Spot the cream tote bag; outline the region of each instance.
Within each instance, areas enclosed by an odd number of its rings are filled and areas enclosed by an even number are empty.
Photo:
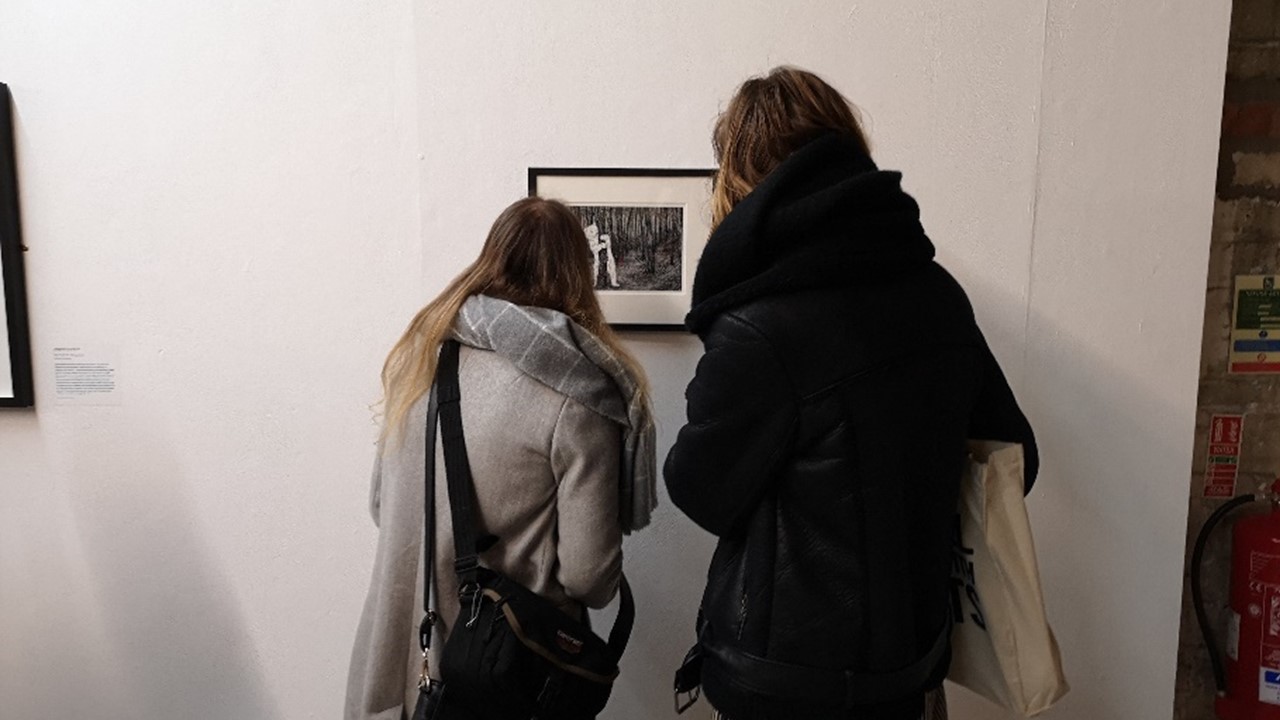
[[[1022,445],[990,441],[970,441],[969,475],[963,481],[959,506],[960,532],[952,569],[954,586],[959,597],[953,608],[959,610],[952,633],[952,659],[948,679],[1010,710],[1030,718],[1046,710],[1070,690],[1063,673],[1059,649],[1046,616],[1031,531],[1024,501],[1024,461]]]

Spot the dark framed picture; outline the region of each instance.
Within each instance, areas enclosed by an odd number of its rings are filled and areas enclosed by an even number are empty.
[[[710,232],[710,200],[714,169],[530,168],[528,194],[564,201],[579,217],[594,259],[597,294],[606,318],[614,328],[624,330],[683,330],[683,320],[690,308],[694,272]]]
[[[24,248],[21,241],[11,95],[7,86],[0,82],[0,279],[3,283],[3,291],[0,295],[0,317],[5,325],[0,335],[0,407],[31,407],[34,403],[34,398],[23,259]]]

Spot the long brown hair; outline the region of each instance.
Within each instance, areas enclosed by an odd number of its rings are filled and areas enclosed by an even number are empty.
[[[595,295],[590,249],[579,219],[568,207],[557,201],[531,197],[517,201],[505,209],[494,222],[478,258],[461,272],[440,294],[417,313],[387,357],[382,372],[384,395],[383,438],[397,434],[413,404],[428,391],[434,379],[438,347],[447,337],[461,306],[471,295],[484,294],[521,305],[549,308],[562,312],[597,337],[624,361],[643,394],[647,388],[642,368],[623,347],[606,322]]]
[[[780,66],[761,77],[750,78],[741,85],[715,124],[712,141],[718,166],[712,202],[713,227],[718,225],[734,206],[749,194],[762,180],[794,151],[822,134],[833,131],[849,134],[855,138],[863,151],[869,154],[869,145],[856,109],[844,96],[814,73],[793,67]]]

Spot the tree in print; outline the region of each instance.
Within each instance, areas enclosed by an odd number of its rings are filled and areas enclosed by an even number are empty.
[[[683,273],[684,208],[680,206],[600,205],[577,205],[572,207],[590,234],[600,238],[595,244],[602,247],[607,242],[610,248],[598,250],[596,288],[626,291],[678,291],[682,289]],[[615,287],[606,273],[607,264],[603,255],[611,250],[616,265],[617,283]]]

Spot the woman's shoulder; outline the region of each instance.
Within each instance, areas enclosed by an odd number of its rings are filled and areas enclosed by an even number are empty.
[[[463,345],[460,358],[459,379],[464,402],[470,400],[486,404],[533,408],[545,406],[559,408],[566,401],[566,396],[526,373],[512,360],[497,352]]]
[[[460,366],[460,382],[465,396],[469,387],[478,397],[490,396],[504,404],[522,407],[523,402],[558,410],[568,405],[581,406],[597,414],[605,414],[596,406],[609,403],[623,405],[624,401],[618,388],[612,383],[567,383],[568,387],[560,388],[554,386],[549,378],[529,373],[507,357],[494,351],[464,346]]]

